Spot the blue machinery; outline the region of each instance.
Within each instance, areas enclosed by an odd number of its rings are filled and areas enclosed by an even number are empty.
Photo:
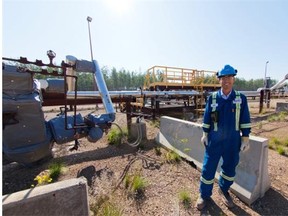
[[[102,138],[103,134],[109,130],[113,124],[117,126],[122,133],[121,127],[114,122],[116,113],[113,106],[107,87],[97,61],[77,60],[75,57],[69,56],[69,64],[62,62],[61,66],[52,65],[52,61],[56,54],[50,50],[46,53],[50,59],[50,64],[45,64],[39,60],[33,62],[29,61],[25,58],[15,59],[4,58],[2,59],[10,62],[2,64],[3,74],[3,151],[4,155],[9,161],[13,161],[25,164],[29,164],[51,155],[53,143],[61,144],[75,140],[75,144],[72,150],[78,150],[78,139],[85,137],[91,142],[96,142]],[[66,73],[70,71],[75,72],[85,71],[93,73],[106,113],[99,115],[90,114],[86,116],[82,117],[80,113],[77,114],[76,101],[74,108],[74,116],[67,116],[67,100],[62,101],[65,105],[64,109],[61,109],[61,113],[48,121],[45,120],[42,105],[41,89],[38,80],[33,78],[33,74],[38,73],[45,75],[56,76],[63,76],[66,84],[70,78],[74,81],[75,93],[74,91],[75,102],[77,99],[77,75],[71,75]],[[126,142],[132,146],[138,146],[142,140],[142,136],[140,122],[141,118],[139,116],[137,120],[138,137],[136,141],[132,143]],[[32,64],[38,66],[38,70],[31,70],[26,65]],[[10,63],[11,61],[20,63],[20,67]],[[67,85],[64,85],[64,92],[67,92]],[[62,69],[62,73],[58,72]]]

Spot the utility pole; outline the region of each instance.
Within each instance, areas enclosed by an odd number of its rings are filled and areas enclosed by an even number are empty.
[[[90,47],[91,57],[91,61],[93,65],[93,59],[94,61],[93,57],[93,53],[92,44],[91,37],[90,26],[90,22],[92,22],[92,18],[88,16],[87,17],[88,27],[89,35]],[[93,90],[96,91],[97,89],[97,84],[95,79],[93,79],[94,83]]]
[[[88,24],[89,37],[90,45],[91,59],[92,63],[93,61],[93,55],[92,46],[91,37],[90,26],[90,22],[92,22],[92,18],[88,16],[87,18]]]

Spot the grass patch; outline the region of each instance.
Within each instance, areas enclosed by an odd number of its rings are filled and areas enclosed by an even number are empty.
[[[285,140],[284,141],[284,146],[288,147],[288,139],[287,139]]]
[[[278,146],[277,148],[277,152],[281,155],[285,155],[285,151],[283,147],[282,146]]]
[[[156,119],[158,120],[154,120],[150,121],[150,125],[157,128],[160,128],[160,119]]]
[[[281,145],[281,141],[277,138],[276,137],[272,137],[270,141],[270,143],[275,145],[278,146],[276,145]]]
[[[263,127],[263,123],[262,122],[258,122],[257,124],[257,128],[260,129],[264,128]]]
[[[61,162],[52,162],[52,163],[48,165],[48,170],[45,171],[41,173],[34,178],[34,181],[37,181],[36,186],[39,185],[43,185],[51,183],[57,181],[57,180],[62,172],[63,172],[64,168],[64,164]],[[35,187],[34,183],[32,186],[33,187]]]
[[[161,147],[155,147],[154,150],[156,155],[159,156],[162,154],[161,149]]]
[[[50,177],[54,180],[52,181],[56,181],[59,177],[61,173],[62,173],[64,168],[64,164],[61,162],[55,162],[51,163],[48,167],[50,175]]]
[[[99,197],[96,202],[90,205],[90,209],[94,216],[122,216],[123,214],[123,209],[122,209],[113,202],[110,201],[108,196],[104,195],[103,195]]]
[[[139,174],[134,174],[136,175],[126,175],[124,179],[124,185],[126,189],[127,189],[129,193],[127,194],[131,195],[132,194],[135,198],[139,197],[139,195],[143,195],[146,187],[148,186],[148,182]]]
[[[172,150],[168,151],[165,155],[165,159],[167,163],[180,163],[181,159],[180,155],[178,154],[174,151],[170,151]]]
[[[275,137],[272,137],[269,141],[269,149],[271,149],[275,150],[281,155],[285,155],[286,153],[285,149],[287,148],[288,144],[288,139],[287,139],[283,141],[280,140]]]
[[[181,205],[182,203],[185,209],[189,209],[191,206],[191,198],[188,192],[186,191],[188,190],[181,190],[178,195],[178,197],[180,201]]]
[[[268,119],[268,122],[280,121],[284,121],[286,117],[288,114],[288,112],[285,112],[283,111],[277,114],[275,114],[269,117],[268,117],[267,121]]]
[[[121,144],[123,136],[127,136],[127,132],[126,130],[122,133],[120,129],[115,127],[116,128],[110,128],[112,129],[108,132],[107,136],[109,145],[110,144],[111,145],[115,145],[117,146]]]

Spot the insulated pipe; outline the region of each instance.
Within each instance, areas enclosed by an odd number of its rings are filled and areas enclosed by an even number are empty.
[[[116,113],[113,106],[112,101],[109,94],[103,75],[96,60],[91,61],[83,60],[78,60],[73,56],[68,56],[68,58],[66,57],[73,64],[75,61],[75,66],[74,64],[73,69],[77,72],[89,72],[93,73],[94,77],[94,81],[96,82],[97,88],[98,86],[100,97],[101,95],[102,102],[106,110],[105,121],[109,122],[113,122],[115,119],[115,115]],[[104,119],[104,114],[103,117]]]
[[[139,96],[143,95],[150,96],[157,96],[155,95],[162,96],[179,96],[183,95],[190,96],[195,96],[200,94],[199,92],[192,90],[190,91],[109,91],[109,95],[112,97],[129,96]],[[100,96],[100,92],[98,91],[78,91],[77,94],[77,98],[85,98],[96,97]],[[67,92],[67,97],[69,98],[73,98],[75,93],[74,91],[70,91],[72,92]]]
[[[93,60],[94,68],[94,76],[96,83],[98,87],[99,92],[102,99],[102,101],[106,111],[106,113],[110,114],[114,114],[115,116],[115,111],[113,106],[112,101],[107,88],[106,83],[104,79],[103,75],[100,69],[97,61],[95,60]]]
[[[75,79],[71,77],[67,77],[66,79],[67,81],[68,91],[75,91]],[[72,66],[74,66],[75,65],[77,60],[74,56],[68,55],[66,57],[66,63]],[[67,75],[71,75],[76,76],[76,72],[74,71],[72,67],[67,67],[66,72]]]
[[[288,80],[288,75],[287,73],[283,80],[280,81],[276,84],[270,88],[271,91],[277,88],[279,88],[285,85],[286,80]]]

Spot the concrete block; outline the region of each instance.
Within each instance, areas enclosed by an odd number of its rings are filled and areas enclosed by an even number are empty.
[[[54,183],[33,188],[29,189],[6,195],[2,197],[2,210],[3,216],[23,216],[27,215],[32,216],[47,216],[58,215],[65,216],[63,215],[76,216],[89,216],[88,190],[87,185],[87,180],[83,177],[80,178],[76,178]]]
[[[268,140],[263,138],[250,136],[250,148],[246,151],[240,153],[240,161],[235,172],[237,172],[234,184],[232,186],[230,190],[244,202],[250,205],[259,198],[264,196],[265,192],[270,188],[270,180],[268,174]],[[193,161],[199,170],[202,169],[205,147],[201,144],[202,130],[201,124],[194,123],[174,118],[163,116],[160,121],[160,131],[156,138],[156,141],[161,144],[176,152],[181,156],[185,158],[189,161]],[[223,161],[220,160],[215,177],[219,179],[220,168]]]
[[[139,124],[140,124],[140,128],[142,136],[142,140],[146,140],[147,139],[146,124],[144,122],[140,122],[140,123],[132,123],[131,126],[131,134],[132,138],[138,139],[136,138],[138,138],[138,128]]]

